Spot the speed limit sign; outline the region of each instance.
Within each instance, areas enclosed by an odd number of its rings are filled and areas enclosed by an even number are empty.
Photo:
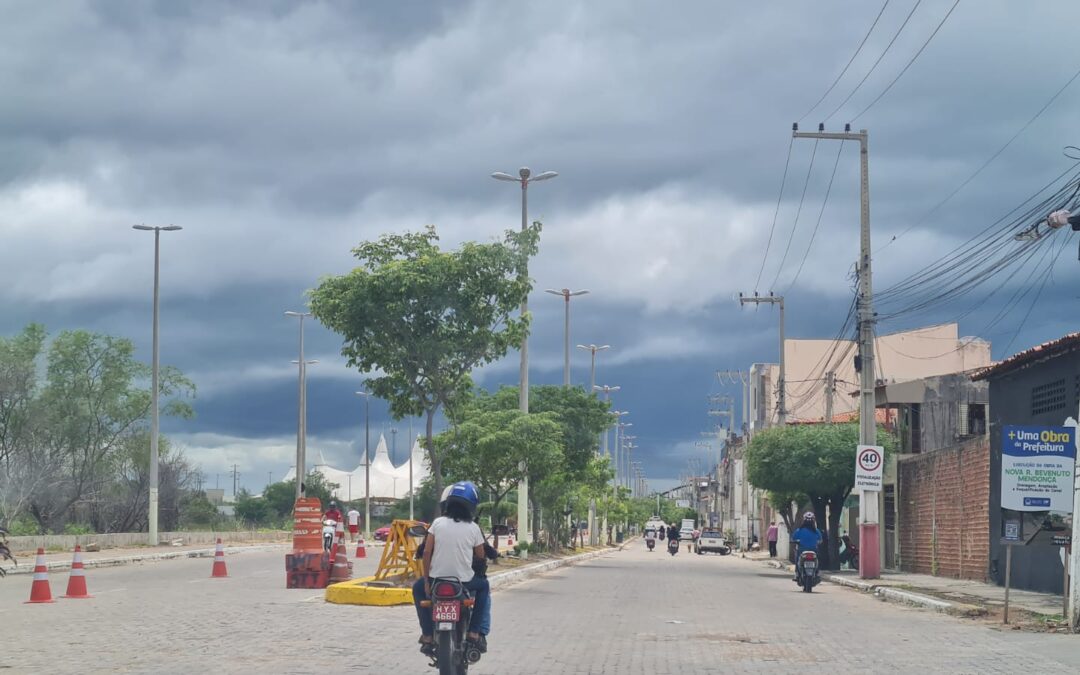
[[[884,450],[882,446],[861,445],[857,447],[854,491],[881,491],[882,483],[884,456]]]

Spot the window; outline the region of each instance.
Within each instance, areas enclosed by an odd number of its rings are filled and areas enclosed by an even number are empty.
[[[1051,382],[1033,387],[1031,393],[1031,415],[1038,415],[1066,408],[1066,388],[1065,379],[1063,378]]]

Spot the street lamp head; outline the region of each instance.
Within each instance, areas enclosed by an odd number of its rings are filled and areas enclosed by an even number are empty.
[[[519,179],[512,176],[506,173],[502,172],[495,172],[491,174],[492,178],[499,180],[511,182],[519,182]]]
[[[173,225],[169,225],[167,226],[161,227],[160,230],[165,231],[177,231],[182,229],[182,227],[180,226]]]
[[[527,167],[521,167],[518,172],[521,180],[524,181],[528,181],[531,174],[531,170]]]
[[[545,171],[530,180],[534,182],[548,180],[557,176],[558,176],[558,173],[553,171]],[[522,169],[523,172],[528,172],[528,169]]]
[[[151,226],[141,225],[132,225],[133,229],[137,230],[146,231],[152,231],[155,229]]]
[[[551,294],[560,296],[564,296],[569,293],[568,289],[559,290],[553,289],[546,289],[545,292]]]
[[[285,311],[284,314],[285,316],[294,317],[302,317],[311,316],[311,313],[307,312]]]
[[[589,294],[590,290],[569,291],[566,289],[563,290],[570,296],[579,296]]]

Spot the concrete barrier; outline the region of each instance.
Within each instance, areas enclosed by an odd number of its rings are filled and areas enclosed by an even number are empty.
[[[105,534],[16,536],[7,538],[12,551],[21,552],[33,551],[40,547],[50,550],[73,550],[76,544],[80,545],[85,549],[89,546],[95,545],[101,549],[124,548],[146,545],[148,534],[143,533],[115,533]],[[208,531],[194,531],[190,532],[159,532],[160,545],[167,546],[172,540],[181,539],[184,545],[201,544],[214,544],[219,536],[226,543],[244,543],[278,541],[288,540],[289,533],[284,531],[277,532],[229,531],[218,532]]]

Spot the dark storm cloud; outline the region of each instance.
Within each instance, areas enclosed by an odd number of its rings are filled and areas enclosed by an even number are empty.
[[[632,410],[648,473],[675,477],[707,425],[704,396],[720,389],[711,372],[775,358],[775,312],[739,310],[734,295],[753,291],[771,224],[792,121],[800,119],[849,56],[879,7],[860,2],[827,3],[807,12],[803,3],[550,3],[525,5],[484,1],[450,3],[240,2],[54,3],[46,11],[25,2],[0,5],[0,180],[1,332],[40,319],[52,329],[84,327],[132,337],[148,357],[151,240],[127,229],[135,222],[183,224],[185,231],[163,238],[163,359],[193,375],[200,387],[197,421],[168,426],[211,471],[241,461],[251,477],[284,469],[295,424],[295,322],[282,318],[324,274],[348,270],[352,245],[381,233],[437,223],[446,244],[494,236],[517,223],[517,189],[486,177],[492,170],[515,171],[521,163],[562,174],[530,192],[531,215],[546,222],[540,254],[532,267],[538,288],[591,288],[573,307],[573,341],[613,344],[600,358],[598,380],[623,386],[615,405]],[[1049,45],[1069,44],[1080,10],[1072,3],[1021,4],[998,1],[962,5],[911,69],[855,126],[869,128],[875,250],[907,227],[918,225],[877,256],[879,290],[985,227],[1067,166],[1060,147],[1077,141],[1072,114],[1080,89],[1068,91],[975,181],[923,223],[920,219],[1017,131],[1070,76],[1075,66]],[[813,142],[796,141],[777,227],[759,287],[787,295],[789,336],[832,337],[850,299],[849,271],[857,255],[858,181],[856,149],[845,146],[827,209],[796,287],[787,288],[807,248],[837,146],[819,144],[804,209],[780,274]],[[336,337],[311,324],[307,353],[323,362],[311,370],[311,428],[331,459],[355,460],[358,375],[343,366]],[[992,328],[996,357],[1064,331],[1077,274],[1071,249],[1064,254],[1035,312],[1013,341],[1025,305]],[[827,126],[837,130],[876,96],[919,47],[952,3],[923,3],[876,73]],[[535,382],[561,382],[561,311],[557,300],[537,292],[532,347]],[[848,76],[801,127],[812,129],[867,71],[909,9],[890,6]],[[488,388],[516,381],[515,354],[477,374]],[[950,319],[956,308],[939,308],[879,331]],[[961,323],[961,333],[978,332],[997,312],[993,302]],[[587,378],[587,358],[574,350],[575,383]]]

